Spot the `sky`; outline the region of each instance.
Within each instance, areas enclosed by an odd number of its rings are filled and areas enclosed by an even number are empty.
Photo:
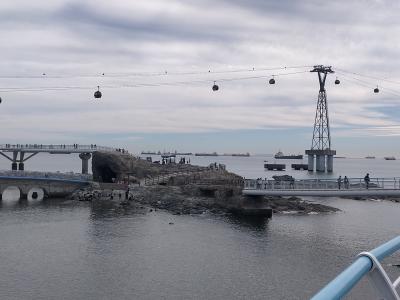
[[[326,86],[333,149],[343,156],[400,155],[400,71],[399,2],[382,0],[337,1],[197,0],[116,0],[112,1],[96,0],[5,0],[0,2],[0,32],[2,41],[0,49],[0,96],[2,100],[0,113],[1,143],[94,144],[126,148],[135,153],[143,150],[162,151],[276,153],[279,149],[286,153],[301,153],[310,148],[319,87],[316,73],[309,73],[313,65],[330,65],[336,74],[328,74]],[[94,99],[93,94],[98,85],[103,95],[102,99]],[[220,86],[217,92],[211,90],[214,80]],[[276,85],[267,84],[274,74]],[[372,93],[377,84],[381,93]],[[341,81],[340,85],[333,84],[336,77]]]

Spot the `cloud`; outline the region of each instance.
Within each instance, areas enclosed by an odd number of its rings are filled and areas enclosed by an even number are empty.
[[[390,108],[398,108],[399,84],[375,79],[384,77],[400,83],[398,54],[400,45],[398,36],[399,24],[397,17],[398,1],[347,1],[321,2],[316,0],[298,1],[225,0],[205,1],[156,0],[150,1],[68,1],[20,0],[0,3],[0,32],[4,41],[0,50],[0,95],[3,99],[0,122],[4,139],[16,136],[29,142],[35,138],[42,140],[90,138],[97,136],[106,143],[112,135],[130,137],[140,143],[141,134],[165,134],[196,133],[243,130],[296,129],[309,133],[313,126],[318,87],[316,75],[308,72],[313,64],[329,64],[339,71],[328,77],[327,88],[331,124],[336,136],[368,136],[397,135],[399,120]],[[59,91],[5,92],[9,87],[41,88],[54,87],[78,87]],[[276,86],[268,85],[267,81],[272,74],[295,72],[304,71],[300,74],[276,76]],[[304,68],[263,71],[261,70],[280,66],[309,66]],[[100,101],[93,100],[93,92],[99,84],[104,96]],[[217,73],[221,70],[251,69],[255,67],[254,72]],[[39,76],[44,72],[48,75],[41,78],[3,78],[9,76]],[[220,87],[220,92],[211,92],[214,79]],[[341,79],[341,86],[335,86],[333,82],[336,75]],[[371,92],[377,84],[382,92],[376,95]],[[354,71],[372,77],[361,77],[345,71]],[[239,77],[260,77],[246,80],[231,80]],[[98,75],[104,72],[106,76],[91,77],[78,75]],[[181,72],[194,74],[176,75]]]

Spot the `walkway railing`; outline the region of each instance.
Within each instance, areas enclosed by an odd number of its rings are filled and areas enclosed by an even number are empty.
[[[400,276],[393,283],[389,278],[382,266],[380,261],[389,256],[400,249],[400,236],[397,237],[369,252],[363,252],[358,255],[358,259],[340,274],[312,298],[312,300],[319,300],[340,299],[346,295],[364,276],[368,276],[371,280],[381,299],[392,300],[399,300],[400,298],[396,290],[400,284]]]
[[[40,151],[47,152],[53,152],[73,151],[71,152],[77,151],[82,152],[86,151],[88,152],[99,151],[114,152],[120,150],[120,149],[109,147],[102,146],[98,146],[94,144],[88,145],[81,145],[77,144],[75,145],[55,144],[47,145],[39,144],[0,144],[0,151],[25,151],[27,152],[32,151],[36,152]]]
[[[247,190],[335,190],[339,189],[339,184],[337,179],[307,179],[303,180],[281,181],[274,180],[252,179],[245,179],[244,189]],[[371,189],[400,189],[400,178],[396,177],[392,178],[371,178],[367,188]],[[343,178],[340,185],[340,189],[347,190],[355,190],[366,189],[367,186],[363,178],[349,178],[348,184],[344,183]]]

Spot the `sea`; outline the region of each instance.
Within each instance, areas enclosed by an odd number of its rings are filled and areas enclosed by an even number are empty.
[[[377,198],[361,201],[331,197],[327,198],[303,198],[308,201],[329,205],[341,209],[339,213],[301,215],[287,214],[276,214],[270,219],[245,218],[207,213],[200,215],[174,215],[166,211],[137,210],[118,207],[107,204],[78,203],[60,199],[50,199],[38,202],[16,201],[0,201],[0,299],[210,299],[308,299],[354,261],[358,253],[369,250],[400,234],[400,204]],[[363,177],[367,172],[372,177],[400,177],[400,161],[387,161],[382,158],[371,159],[359,158],[334,158],[334,173],[321,175],[304,171],[265,171],[262,164],[276,162],[271,155],[256,155],[248,157],[219,156],[215,157],[188,157],[191,163],[205,166],[215,162],[225,164],[228,170],[247,178],[270,178],[274,175],[290,175],[296,178],[312,178]],[[25,169],[43,171],[80,172],[80,159],[75,155],[57,155],[39,154],[26,162]],[[376,294],[368,280],[364,278],[349,295],[347,299],[376,299]],[[400,275],[400,268],[391,265],[400,264],[400,254],[395,254],[382,262],[392,279]],[[1,159],[0,169],[10,169],[10,161]],[[298,161],[286,160],[287,166]]]

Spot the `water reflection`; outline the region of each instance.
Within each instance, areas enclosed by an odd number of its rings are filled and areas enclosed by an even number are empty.
[[[262,216],[245,216],[236,214],[232,214],[227,216],[228,221],[233,224],[238,225],[257,231],[264,231],[268,228],[269,218]]]
[[[129,216],[139,214],[144,214],[147,210],[137,208],[133,206],[129,205],[125,206],[114,203],[102,201],[100,202],[95,202],[91,203],[90,215],[90,219],[94,221],[109,218],[115,218]]]

